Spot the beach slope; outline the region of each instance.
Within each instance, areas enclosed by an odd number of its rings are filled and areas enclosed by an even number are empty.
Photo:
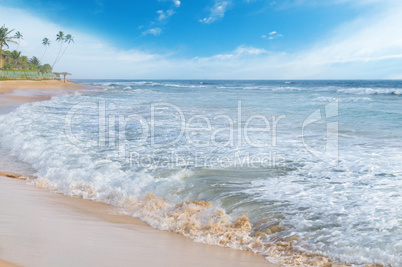
[[[104,204],[65,196],[27,185],[27,181],[0,176],[0,259],[22,266],[276,266],[269,263],[262,257],[248,252],[196,243],[191,240],[179,235],[154,229],[137,219],[127,216],[117,214],[114,207]]]

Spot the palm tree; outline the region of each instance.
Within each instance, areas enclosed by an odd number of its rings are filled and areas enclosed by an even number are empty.
[[[60,54],[62,50],[63,42],[65,40],[64,33],[61,31],[59,31],[59,33],[57,35],[56,41],[60,42],[60,47],[58,55],[55,60],[52,66],[52,70],[54,67],[54,66],[57,62],[59,58]]]
[[[11,57],[13,61],[14,68],[17,68],[17,66],[19,62],[21,54],[21,52],[19,52],[16,50],[15,50],[11,52]]]
[[[71,42],[74,42],[74,39],[72,35],[71,34],[67,34],[64,40],[66,44],[67,43],[68,43],[63,52],[56,62],[57,63],[64,55]]]
[[[40,63],[40,61],[37,57],[33,56],[29,61],[29,62],[37,67],[39,67]]]
[[[28,60],[27,56],[21,56],[20,60],[21,64],[21,69],[25,69],[29,66],[27,66]]]
[[[3,46],[7,47],[7,48],[9,47],[9,43],[16,43],[14,44],[18,43],[14,41],[15,37],[10,35],[14,30],[7,30],[9,29],[4,26],[6,25],[3,25],[0,29],[0,55],[2,54],[3,50]]]
[[[40,59],[41,60],[42,60],[46,53],[48,48],[50,45],[50,40],[48,38],[44,38],[42,41],[42,45],[46,46],[45,47],[45,49],[44,53]]]
[[[16,40],[17,38],[18,40],[18,45],[16,50],[18,50],[20,45],[20,40],[23,39],[23,35],[18,31],[17,31],[14,36]]]

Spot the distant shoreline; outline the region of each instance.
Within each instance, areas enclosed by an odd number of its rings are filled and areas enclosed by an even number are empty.
[[[55,80],[37,80],[39,81],[33,80],[7,80],[3,81],[0,81],[0,93],[9,93],[17,89],[41,89],[64,90],[84,89],[87,88],[83,85],[70,82],[66,82]]]
[[[54,96],[66,93],[69,91],[87,89],[87,87],[83,85],[75,83],[69,82],[64,83],[63,81],[53,80],[8,80],[4,81],[0,81],[0,104],[17,103],[21,103],[33,101],[47,100]],[[21,90],[25,91],[22,95],[17,93]],[[34,90],[46,90],[45,92]]]

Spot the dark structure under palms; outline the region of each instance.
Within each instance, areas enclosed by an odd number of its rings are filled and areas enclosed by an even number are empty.
[[[73,74],[66,72],[55,72],[54,74],[58,77],[60,77],[60,75],[63,75],[64,83],[66,82],[66,76],[71,75]]]

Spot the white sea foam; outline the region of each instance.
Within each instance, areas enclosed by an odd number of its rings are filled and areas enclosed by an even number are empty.
[[[33,182],[39,186],[46,186],[64,194],[100,201],[120,207],[122,212],[140,218],[154,227],[179,233],[197,241],[256,252],[272,260],[293,266],[324,265],[330,259],[338,263],[350,262],[358,266],[375,263],[396,266],[401,265],[402,237],[402,213],[400,209],[402,185],[401,152],[397,112],[390,102],[385,105],[395,117],[388,122],[387,117],[365,123],[349,119],[366,115],[365,104],[370,101],[370,111],[382,116],[383,106],[367,97],[339,97],[346,100],[356,109],[340,118],[340,159],[337,166],[331,166],[309,153],[300,141],[300,126],[303,120],[317,108],[317,102],[329,102],[335,97],[331,93],[313,96],[304,90],[298,91],[298,97],[304,101],[303,105],[294,96],[294,92],[277,94],[270,89],[258,94],[249,94],[244,101],[244,113],[254,115],[249,111],[257,105],[259,114],[280,114],[285,111],[289,118],[280,124],[277,145],[269,148],[254,148],[249,146],[229,147],[195,147],[183,141],[174,146],[151,146],[147,143],[133,143],[130,151],[154,160],[168,156],[173,152],[190,158],[195,155],[217,158],[231,157],[234,151],[248,153],[252,156],[261,155],[268,149],[286,156],[286,164],[272,167],[245,168],[219,167],[210,168],[196,167],[191,162],[188,167],[144,166],[131,166],[129,162],[118,158],[113,146],[106,145],[100,146],[96,137],[99,126],[98,113],[89,113],[84,109],[78,111],[74,118],[74,133],[81,142],[73,143],[65,134],[65,115],[71,105],[95,101],[116,101],[119,115],[138,114],[149,120],[145,103],[172,98],[184,111],[187,118],[192,115],[204,115],[212,118],[224,111],[231,117],[237,118],[235,93],[225,91],[225,99],[221,90],[210,87],[207,92],[185,95],[186,89],[175,94],[175,89],[166,94],[131,94],[131,91],[147,90],[151,87],[145,87],[140,89],[114,90],[96,95],[80,96],[71,95],[55,98],[49,101],[24,104],[12,113],[0,116],[0,140],[3,147],[34,168],[39,179]],[[178,116],[165,109],[157,117],[156,141],[166,142],[174,134]],[[201,144],[208,141],[209,135],[194,135]],[[312,132],[308,140],[320,145],[323,140],[310,139],[320,134]],[[386,135],[393,123],[397,124],[391,135]],[[259,131],[249,135],[263,139]],[[135,86],[131,82],[118,88]],[[149,84],[155,91],[162,88]]]
[[[345,97],[339,98],[323,96],[320,96],[313,99],[313,100],[321,102],[331,102],[336,100],[340,102],[371,102],[372,100],[371,98],[367,97],[353,97],[343,98]]]
[[[349,94],[362,95],[375,95],[379,94],[379,95],[383,94],[402,95],[402,89],[384,88],[341,88],[336,91],[339,93]]]
[[[196,85],[180,84],[167,83],[163,84],[163,86],[168,87],[185,88],[205,88],[208,86],[204,85]]]
[[[245,87],[241,87],[245,90],[269,90],[278,92],[291,91],[298,91],[303,90],[303,89],[299,87],[287,86],[243,86]]]

